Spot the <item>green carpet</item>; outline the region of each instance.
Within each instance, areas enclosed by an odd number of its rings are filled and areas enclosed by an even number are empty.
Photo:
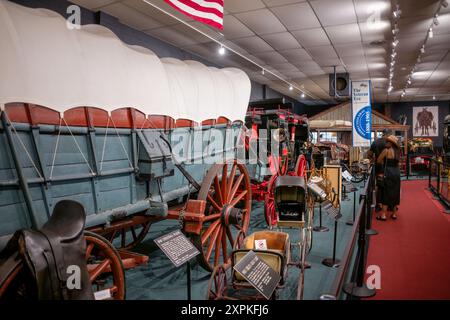
[[[175,268],[168,259],[154,244],[153,239],[178,228],[178,222],[166,220],[153,224],[144,242],[137,246],[134,251],[147,254],[150,258],[149,264],[126,271],[126,277],[127,299],[131,300],[152,299],[186,299],[187,295],[186,282],[186,267]],[[329,291],[337,273],[337,269],[330,268],[322,265],[321,260],[332,256],[332,248],[334,221],[323,213],[323,225],[331,229],[327,232],[314,232],[312,249],[307,258],[312,267],[306,270],[305,276],[304,299],[319,299],[320,295]],[[352,219],[353,211],[353,192],[347,201],[342,201],[342,208],[341,212],[343,216],[338,222],[337,245],[337,259],[341,257],[348,242],[350,241],[352,226],[346,225],[346,222]],[[206,272],[197,264],[193,262],[191,271],[192,283],[192,299],[199,300],[205,300],[210,273]],[[279,292],[279,299],[286,300],[296,299],[299,268],[290,266],[286,284]],[[248,235],[249,233],[267,228],[263,214],[263,202],[254,202]],[[298,240],[298,230],[286,230],[290,235],[292,243]],[[316,208],[314,225],[319,225],[319,215],[318,208]],[[292,251],[293,259],[298,260],[297,248],[293,247]],[[358,188],[356,198],[359,199],[359,192],[363,189]],[[356,200],[356,211],[360,207]]]

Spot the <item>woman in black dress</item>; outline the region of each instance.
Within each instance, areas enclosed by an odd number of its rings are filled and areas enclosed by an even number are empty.
[[[397,219],[397,207],[400,202],[400,192],[401,184],[399,163],[400,153],[400,149],[397,138],[391,135],[386,138],[386,146],[377,159],[377,163],[383,168],[379,175],[383,176],[381,190],[381,200],[382,208],[381,215],[376,217],[377,220],[387,221],[387,212],[388,210],[392,212],[391,217],[393,219]]]

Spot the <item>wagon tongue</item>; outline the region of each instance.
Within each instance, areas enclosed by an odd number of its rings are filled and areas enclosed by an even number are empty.
[[[228,204],[225,204],[222,209],[221,216],[221,220],[223,224],[227,226],[230,225],[241,225],[243,217],[242,216],[242,212],[240,209],[233,207]]]

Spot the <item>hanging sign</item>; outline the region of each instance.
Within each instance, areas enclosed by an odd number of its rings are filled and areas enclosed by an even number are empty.
[[[372,114],[370,87],[370,80],[365,80],[363,81],[352,81],[352,142],[354,147],[369,147],[371,142]]]

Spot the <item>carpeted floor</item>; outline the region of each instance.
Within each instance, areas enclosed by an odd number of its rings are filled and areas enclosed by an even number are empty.
[[[175,268],[168,259],[155,245],[153,239],[178,228],[178,222],[166,220],[153,224],[145,241],[134,249],[138,252],[149,255],[150,259],[149,264],[126,271],[127,299],[133,300],[152,299],[186,299],[186,267]],[[326,267],[321,262],[332,255],[333,231],[334,221],[323,213],[323,225],[330,228],[330,232],[314,232],[312,249],[307,259],[313,268],[306,270],[305,276],[304,299],[319,299],[320,295],[328,293],[337,273],[337,269]],[[352,219],[353,209],[353,194],[349,194],[349,200],[342,202],[342,211],[343,217],[338,221],[337,244],[336,255],[338,259],[342,257],[345,248],[351,237],[352,227],[345,223]],[[192,266],[192,298],[196,300],[205,300],[210,273],[203,270],[195,261]],[[297,267],[290,267],[286,286],[279,293],[279,300],[291,300],[296,299],[299,271]],[[263,213],[263,202],[254,202],[250,224],[249,233],[267,228]],[[298,238],[298,230],[286,230],[290,235],[292,243],[296,242]],[[319,217],[318,210],[316,212],[313,225],[319,225]],[[297,249],[293,248],[293,259],[298,260]],[[359,188],[355,199],[359,199],[359,192],[363,189]],[[360,203],[356,202],[356,210]]]
[[[371,237],[367,262],[367,266],[378,265],[381,270],[381,288],[373,299],[450,299],[450,221],[441,206],[427,189],[428,181],[402,181],[402,196],[397,220],[379,221],[374,219],[372,227],[380,233],[376,236]]]

